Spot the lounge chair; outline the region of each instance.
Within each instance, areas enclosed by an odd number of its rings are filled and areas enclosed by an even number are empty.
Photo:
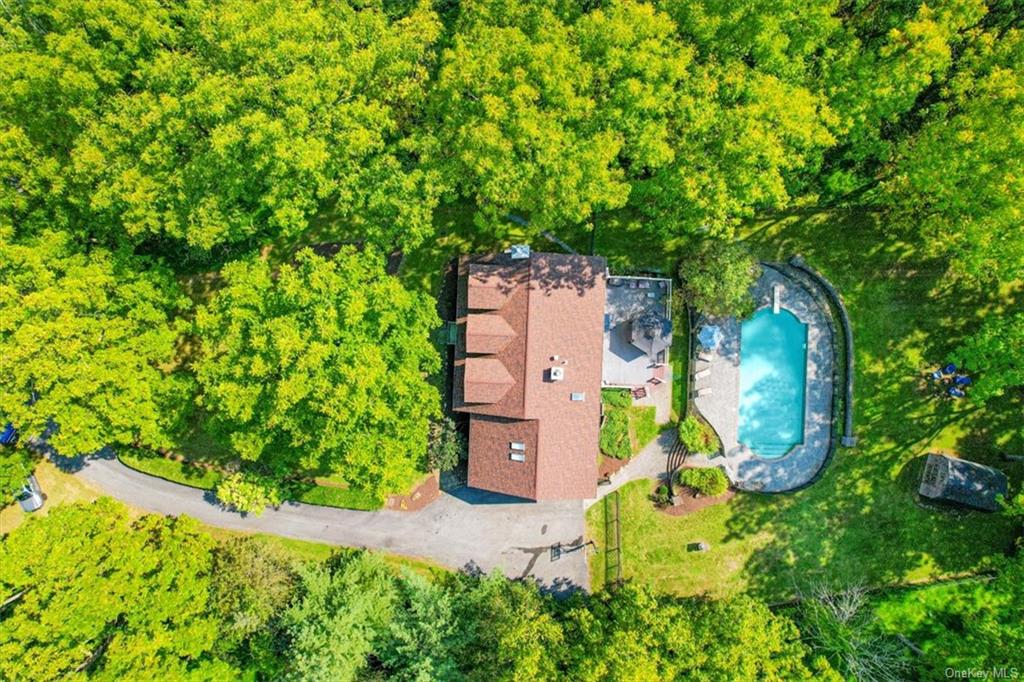
[[[703,351],[698,352],[697,358],[701,361],[706,362],[712,362],[712,356],[709,352],[701,350]]]
[[[711,375],[711,368],[709,367],[700,370],[695,373],[693,377],[697,380],[705,379]]]
[[[711,387],[705,387],[699,388],[696,392],[696,397],[700,398],[701,397],[712,396],[713,392]]]

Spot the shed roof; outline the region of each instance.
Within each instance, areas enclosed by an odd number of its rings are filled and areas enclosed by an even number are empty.
[[[951,502],[987,511],[998,511],[1000,507],[997,500],[998,495],[1006,496],[1008,489],[1007,475],[997,469],[969,461],[938,454],[929,454],[926,461],[919,490],[921,496]]]

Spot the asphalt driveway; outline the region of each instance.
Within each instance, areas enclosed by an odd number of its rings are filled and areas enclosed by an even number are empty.
[[[590,588],[585,547],[569,552],[552,551],[553,546],[573,547],[583,544],[584,518],[582,501],[530,503],[468,489],[455,496],[443,494],[440,499],[419,512],[380,511],[366,512],[286,502],[279,510],[268,509],[260,518],[222,510],[210,493],[137,472],[110,456],[85,459],[76,474],[130,505],[153,512],[172,515],[185,514],[213,526],[242,531],[260,532],[343,546],[373,548],[407,556],[425,558],[454,569],[501,570],[508,578],[534,577],[547,589],[557,592]]]

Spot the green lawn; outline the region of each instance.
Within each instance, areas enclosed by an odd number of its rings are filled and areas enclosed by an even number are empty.
[[[915,252],[912,246],[886,234],[872,213],[841,211],[826,213],[803,212],[750,225],[745,239],[763,259],[784,259],[798,252],[834,283],[845,299],[853,323],[856,351],[856,449],[839,449],[821,480],[802,492],[774,496],[740,495],[729,502],[684,517],[670,517],[654,510],[646,498],[650,484],[643,481],[624,488],[622,495],[623,574],[681,594],[724,594],[744,590],[769,599],[785,597],[811,582],[890,584],[958,574],[977,569],[984,556],[1008,549],[1014,533],[1010,522],[1001,516],[972,512],[944,512],[918,506],[914,498],[924,454],[938,449],[1001,467],[1018,487],[1024,474],[1021,465],[1001,461],[999,451],[1024,451],[1020,418],[1024,404],[1019,392],[979,408],[967,402],[951,403],[931,397],[920,378],[926,369],[936,365],[984,316],[1024,307],[1021,286],[995,291],[949,280],[942,263]],[[591,534],[600,545],[603,540],[602,506],[597,504],[587,515]],[[686,543],[701,540],[712,545],[707,554],[686,553]],[[594,561],[595,586],[601,575],[600,561]]]
[[[220,481],[223,475],[217,470],[186,461],[177,461],[157,455],[141,455],[129,450],[118,455],[120,461],[133,469],[177,483],[203,489],[213,489]]]
[[[626,389],[602,389],[602,399],[605,417],[600,434],[599,447],[605,455],[619,459],[625,459],[635,454],[656,437],[660,429],[655,420],[656,411],[654,407],[633,406],[631,396]]]
[[[685,307],[678,302],[682,298],[675,296],[673,302],[673,312],[672,316],[673,330],[673,337],[669,355],[670,364],[672,372],[672,414],[673,420],[678,420],[686,414],[686,393],[688,389],[689,334],[689,320]]]
[[[331,486],[316,485],[306,490],[299,495],[297,500],[304,503],[317,505],[370,511],[382,508],[383,502],[364,490]]]
[[[223,541],[231,538],[250,535],[260,538],[279,550],[289,558],[299,561],[321,562],[326,560],[336,553],[347,549],[338,546],[260,533],[252,534],[204,525],[204,530],[217,540]],[[408,569],[427,577],[443,575],[449,570],[429,560],[402,556],[373,550],[397,570]]]
[[[157,455],[146,455],[133,452],[126,452],[119,455],[120,461],[133,469],[177,483],[203,489],[214,489],[222,477],[222,473],[218,469],[204,467],[187,461],[176,461]],[[317,505],[360,510],[376,510],[383,507],[383,501],[361,489],[350,488],[334,483],[329,478],[326,485],[311,485],[296,497],[296,501]]]

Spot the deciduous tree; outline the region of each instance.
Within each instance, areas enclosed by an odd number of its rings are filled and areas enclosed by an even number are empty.
[[[751,253],[742,244],[709,238],[686,252],[680,265],[679,274],[682,281],[682,293],[687,303],[703,313],[714,316],[728,316],[743,317],[751,312],[754,304],[751,289],[760,274],[760,267]]]
[[[237,660],[240,667],[259,670],[269,677],[278,677],[284,666],[278,655],[284,644],[284,637],[279,620],[280,615],[288,606],[296,591],[297,577],[291,562],[273,545],[262,539],[246,536],[227,540],[214,549],[211,576],[210,608],[223,624],[217,650],[229,653]]]
[[[212,655],[218,635],[218,621],[210,614],[208,600],[212,542],[191,519],[148,516],[132,521],[123,506],[106,498],[92,504],[54,507],[46,517],[30,518],[0,543],[0,589],[6,597],[21,595],[8,607],[0,634],[0,673],[6,678],[62,679],[85,673],[108,679],[147,679],[155,674],[172,679],[213,679],[233,676],[238,673]]]
[[[1000,395],[1009,387],[1024,386],[1024,313],[1003,315],[997,314],[989,315],[975,333],[967,339],[951,356],[954,362],[961,363],[969,371],[977,373],[975,383],[969,390],[970,397],[976,401],[983,402],[992,397]]]
[[[385,274],[381,257],[346,246],[330,260],[305,250],[275,271],[267,262],[257,259],[231,264],[224,269],[225,285],[197,315],[196,327],[203,349],[195,367],[202,390],[201,401],[242,459],[259,463],[279,478],[313,472],[342,471],[349,484],[380,493],[404,487],[423,466],[430,420],[439,414],[439,394],[425,379],[441,364],[428,336],[439,323],[432,301],[426,295],[405,290],[398,280]]]
[[[460,671],[454,647],[460,625],[455,616],[454,597],[450,590],[407,569],[398,582],[398,602],[383,645],[379,649],[379,657],[388,673],[388,679],[427,682],[435,680],[449,680],[453,682],[464,678]]]
[[[0,235],[0,355],[4,360],[0,380],[0,412],[20,430],[23,444],[49,430],[48,441],[59,451],[68,455],[91,453],[107,445],[167,447],[173,443],[173,435],[190,406],[193,382],[181,373],[171,371],[178,335],[175,318],[189,306],[170,273],[150,260],[99,248],[86,253],[77,252],[68,234],[49,231],[25,243],[13,242],[9,232]]]
[[[369,238],[385,245],[418,243],[430,230],[430,214],[437,197],[432,176],[420,169],[409,126],[417,120],[440,23],[425,3],[393,22],[378,8],[359,4],[233,0],[173,4],[63,0],[13,4],[5,13],[0,54],[0,168],[4,169],[3,202],[21,231],[54,219],[83,238],[134,244],[150,236],[174,238],[203,249],[252,238],[297,237],[323,205],[347,228],[349,239]]]
[[[1017,29],[985,31],[978,29],[971,31],[950,79],[940,88],[939,101],[920,114],[924,122],[919,131],[905,139],[897,149],[892,174],[883,187],[893,226],[924,244],[927,251],[950,259],[953,271],[989,285],[1014,281],[1024,275],[1024,216],[1019,199],[1024,192],[1024,68],[1024,31]]]
[[[394,576],[379,556],[367,553],[359,553],[334,562],[338,565],[308,565],[300,568],[300,597],[283,613],[283,622],[291,641],[286,653],[290,662],[287,675],[291,680],[343,682],[356,679],[367,665],[367,659],[381,640],[392,617],[396,596]]]
[[[456,612],[460,625],[455,647],[462,670],[472,679],[502,682],[523,682],[558,678],[557,664],[563,640],[562,627],[551,612],[551,598],[541,595],[535,583],[510,581],[496,573],[482,578],[460,577],[461,584],[456,584]]]

